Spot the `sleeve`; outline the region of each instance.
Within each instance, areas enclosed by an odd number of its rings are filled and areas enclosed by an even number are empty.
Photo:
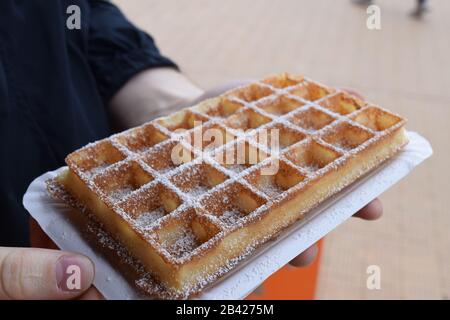
[[[88,56],[89,63],[93,71],[99,91],[105,103],[109,102],[113,95],[132,77],[139,72],[147,68],[164,67],[178,68],[174,62],[160,53],[152,37],[129,22],[119,9],[108,1],[90,0],[90,6]]]

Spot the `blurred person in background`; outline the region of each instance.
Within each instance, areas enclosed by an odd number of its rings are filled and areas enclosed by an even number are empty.
[[[418,18],[422,17],[424,13],[428,11],[429,9],[427,4],[427,0],[417,0],[417,4],[416,7],[411,13],[412,16]],[[374,0],[352,0],[352,2],[358,5],[367,6],[374,4]]]

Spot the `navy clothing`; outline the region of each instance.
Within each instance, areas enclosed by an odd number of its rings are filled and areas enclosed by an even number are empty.
[[[89,142],[111,135],[105,106],[122,85],[136,73],[146,68],[163,66],[176,67],[172,61],[160,54],[151,37],[131,24],[114,5],[102,0],[0,0],[0,199],[1,203],[0,218],[0,246],[28,246],[28,216],[22,205],[22,198],[30,182],[42,173],[63,166],[65,155]],[[77,5],[81,10],[81,29],[68,30],[66,20],[71,15],[65,12],[70,5]]]

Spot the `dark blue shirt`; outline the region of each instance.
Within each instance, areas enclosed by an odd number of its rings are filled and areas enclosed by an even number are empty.
[[[22,205],[22,197],[29,183],[44,172],[63,166],[65,155],[89,142],[111,135],[105,105],[127,80],[142,69],[163,66],[176,67],[173,62],[160,54],[151,37],[131,24],[114,5],[102,0],[0,0],[0,202],[0,246],[28,246],[28,216]],[[69,29],[65,24],[70,15],[65,12],[70,5],[78,5],[81,15],[81,29]]]

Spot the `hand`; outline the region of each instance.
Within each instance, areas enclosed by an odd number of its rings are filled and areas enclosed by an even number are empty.
[[[143,70],[134,76],[114,95],[109,104],[108,109],[115,129],[124,129],[140,125],[155,118],[169,114],[179,110],[179,108],[190,105],[190,102],[202,95],[205,92],[183,74],[171,68],[167,68],[163,67]]]
[[[91,285],[94,275],[94,267],[91,261],[86,257],[72,253],[53,250],[32,248],[16,248],[0,247],[0,299],[70,299],[78,297],[84,293]],[[68,290],[65,282],[68,278],[66,271],[70,265],[77,265],[80,269],[80,287],[76,290]]]
[[[382,216],[383,210],[381,202],[379,199],[375,199],[356,213],[354,216],[366,220],[374,220],[378,219]],[[296,267],[303,267],[307,266],[312,263],[315,259],[318,252],[318,248],[317,244],[314,244],[292,260],[289,264]]]
[[[16,248],[0,247],[0,299],[96,299],[101,297],[99,293],[92,286],[92,282],[94,278],[94,265],[90,259],[82,255],[74,253],[54,250],[35,248]],[[52,248],[56,247],[46,235],[42,231],[37,224],[33,221],[30,227],[30,232],[32,240],[38,245]],[[79,271],[79,280],[71,278],[74,281],[68,281],[70,276],[78,273],[68,272],[68,266],[77,266]],[[76,286],[70,290],[72,284]]]

